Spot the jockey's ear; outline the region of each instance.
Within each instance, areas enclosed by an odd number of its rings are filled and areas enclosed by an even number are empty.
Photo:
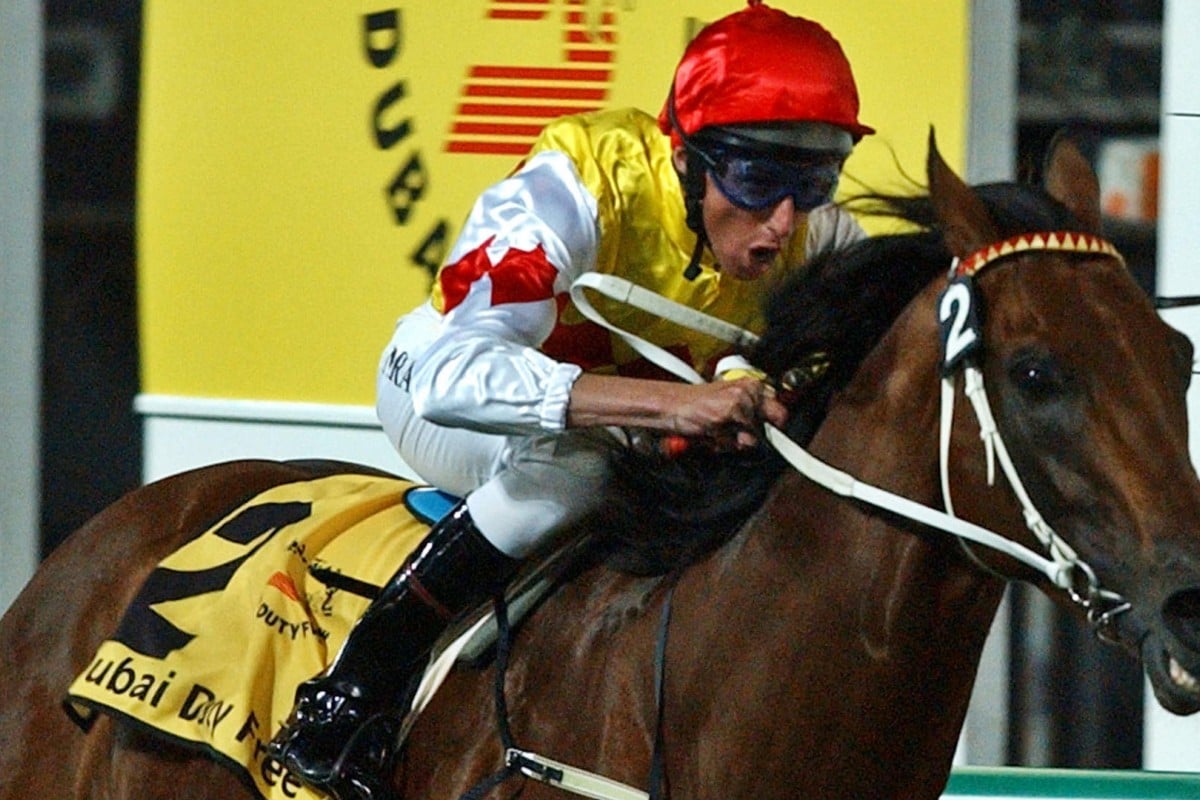
[[[1071,210],[1087,232],[1099,233],[1101,229],[1101,215],[1098,180],[1089,162],[1073,141],[1061,131],[1053,137],[1048,149],[1043,179],[1043,184],[1048,194]]]
[[[927,167],[930,198],[947,246],[952,255],[963,258],[1000,238],[984,205],[971,188],[964,183],[947,165],[938,152],[933,128],[930,127]]]
[[[672,155],[673,164],[678,173],[684,176],[687,172],[687,152],[685,146],[681,145],[674,148]]]

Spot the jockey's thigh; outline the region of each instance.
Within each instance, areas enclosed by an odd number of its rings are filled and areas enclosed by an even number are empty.
[[[523,558],[544,547],[559,533],[595,509],[602,501],[610,470],[610,456],[616,441],[606,429],[580,429],[540,435],[510,438],[501,470],[467,497],[467,505],[476,524],[493,545],[511,557]]]
[[[410,393],[381,379],[378,386],[377,409],[384,432],[403,460],[422,480],[447,492],[460,496],[465,496],[487,482],[501,469],[510,446],[509,437],[434,424],[420,417],[413,408]]]
[[[505,554],[521,559],[547,542],[558,532],[592,511],[600,500],[609,472],[609,454],[616,441],[607,429],[570,430],[554,433],[517,436],[498,435],[434,424],[415,414],[409,392],[381,374],[377,389],[377,409],[383,430],[404,461],[422,480],[452,494],[465,497],[474,522],[487,539]]]

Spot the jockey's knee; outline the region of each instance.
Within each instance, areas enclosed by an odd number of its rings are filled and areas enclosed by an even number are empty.
[[[524,452],[525,458],[517,457],[500,473],[468,496],[467,503],[476,524],[493,545],[511,557],[521,558],[551,545],[556,536],[595,509],[602,500],[609,472],[609,454],[605,446],[567,436],[557,436],[546,442],[533,442]]]

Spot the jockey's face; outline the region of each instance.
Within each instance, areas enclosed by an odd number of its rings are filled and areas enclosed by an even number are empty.
[[[710,173],[706,173],[705,190],[702,205],[703,224],[712,250],[721,272],[739,280],[752,280],[762,277],[777,263],[781,253],[788,247],[792,237],[805,220],[809,209],[798,210],[794,198],[788,194],[762,209],[750,210],[733,203],[721,189]],[[686,172],[686,151],[681,147],[675,151],[675,167]]]
[[[706,186],[702,209],[704,223],[712,250],[722,273],[739,280],[751,280],[763,276],[777,263],[781,253],[787,248],[796,230],[802,226],[808,212],[796,210],[794,199],[786,196],[771,206],[757,211],[745,210],[733,204],[717,187],[710,174],[706,180]]]

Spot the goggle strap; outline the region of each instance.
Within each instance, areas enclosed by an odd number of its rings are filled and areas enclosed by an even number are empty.
[[[701,271],[700,263],[707,241],[707,237],[702,228],[697,236],[697,240],[688,264],[683,273],[686,280],[693,281],[700,275]]]

